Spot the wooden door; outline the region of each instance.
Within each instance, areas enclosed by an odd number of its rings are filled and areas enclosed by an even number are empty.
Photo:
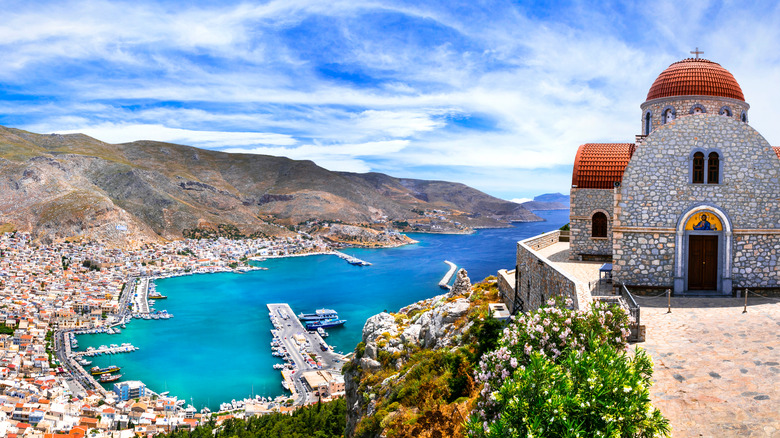
[[[688,280],[688,290],[717,290],[718,242],[718,236],[692,235],[689,239]]]

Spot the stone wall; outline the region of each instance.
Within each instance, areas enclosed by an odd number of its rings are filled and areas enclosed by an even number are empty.
[[[575,309],[589,309],[592,300],[587,285],[582,284],[565,272],[560,270],[545,258],[540,256],[536,251],[558,242],[559,231],[553,231],[518,242],[517,251],[517,260],[519,279],[518,301],[523,300],[523,312],[534,311],[549,299],[554,297],[571,298]],[[516,300],[514,296],[504,302],[508,306]]]
[[[572,188],[570,194],[570,227],[571,231],[570,244],[570,258],[580,260],[589,256],[599,256],[607,259],[611,257],[613,248],[612,242],[613,230],[612,232],[613,216],[614,189],[598,189]],[[607,237],[592,237],[592,215],[599,211],[605,213],[608,219]]]
[[[732,279],[734,287],[779,287],[780,280],[770,264],[777,263],[780,250],[780,210],[776,207],[780,195],[780,160],[765,139],[750,126],[735,119],[708,113],[682,116],[652,132],[637,148],[624,173],[622,186],[616,190],[613,229],[613,276],[616,281],[632,285],[656,285],[665,287],[674,282],[676,292],[682,291],[687,273],[687,240],[690,233],[682,230],[682,220],[689,212],[703,208],[721,212],[726,230],[719,230],[719,262],[724,268],[719,274],[719,291],[731,294]],[[691,158],[694,151],[717,151],[720,157],[719,184],[692,184],[691,179]]]
[[[506,304],[511,314],[515,313],[514,303],[515,291],[515,283],[516,279],[515,276],[516,270],[508,271],[506,269],[502,269],[497,272],[497,283],[501,300]]]
[[[648,110],[652,112],[651,127],[651,131],[656,129],[663,125],[663,121],[662,114],[665,109],[670,107],[674,108],[677,118],[690,114],[692,108],[700,104],[705,110],[707,114],[719,115],[721,108],[728,107],[732,113],[731,118],[741,122],[741,116],[743,111],[747,114],[749,106],[746,102],[724,97],[704,96],[684,96],[684,98],[676,96],[647,101],[641,105],[642,128],[641,133],[645,134],[645,115]]]
[[[675,245],[675,232],[657,233],[619,232],[615,234],[615,239],[619,242],[613,254],[613,280],[625,283],[634,286],[649,286],[663,288],[672,288],[674,279]]]
[[[734,238],[734,260],[732,274],[734,288],[756,287],[767,288],[777,288],[780,284],[780,274],[778,267],[780,256],[780,234],[737,234]]]

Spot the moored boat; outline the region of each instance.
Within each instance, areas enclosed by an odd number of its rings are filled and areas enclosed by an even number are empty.
[[[120,370],[120,367],[119,367],[115,365],[114,365],[109,366],[104,368],[101,368],[98,366],[93,367],[89,372],[93,375],[99,375],[111,373],[116,372]]]
[[[114,374],[108,373],[100,376],[99,381],[102,383],[110,382],[118,380],[123,376],[120,374]]]
[[[326,328],[340,326],[344,324],[347,320],[334,318],[333,319],[329,319],[317,321],[309,321],[305,323],[307,330],[313,330],[319,328]]]
[[[338,319],[338,315],[336,311],[331,309],[323,309],[325,308],[316,310],[315,313],[311,313],[307,314],[301,313],[297,317],[302,321],[315,321],[327,319]]]

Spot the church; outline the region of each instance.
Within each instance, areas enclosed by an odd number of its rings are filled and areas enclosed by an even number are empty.
[[[780,289],[778,262],[780,258],[780,148],[773,148],[749,123],[749,106],[737,81],[730,72],[717,63],[701,58],[697,48],[696,56],[673,63],[656,78],[641,106],[641,132],[632,143],[586,143],[578,148],[573,166],[570,215],[570,259],[612,261],[612,279],[617,283],[638,289],[671,289],[676,294],[731,295],[736,289]]]

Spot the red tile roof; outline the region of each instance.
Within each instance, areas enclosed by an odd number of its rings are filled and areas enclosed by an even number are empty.
[[[610,189],[614,188],[614,183],[622,181],[623,172],[633,154],[636,147],[635,143],[589,143],[581,145],[578,149],[574,164],[572,182],[572,187],[583,188]]]
[[[658,76],[648,92],[647,100],[666,97],[690,95],[699,95],[725,97],[745,101],[741,88],[731,73],[717,63],[704,59],[689,58],[672,64]]]
[[[774,146],[772,147],[778,158],[779,160],[780,158],[780,147]]]

